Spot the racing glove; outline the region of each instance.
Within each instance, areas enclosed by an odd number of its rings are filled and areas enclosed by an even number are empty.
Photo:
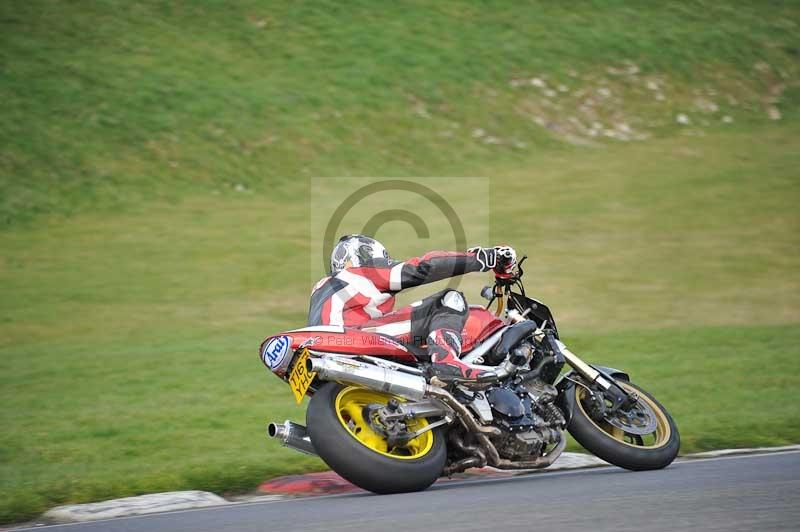
[[[509,277],[513,275],[513,271],[516,265],[516,252],[511,246],[498,246],[487,248],[478,246],[469,249],[468,253],[474,253],[481,267],[482,272],[493,270],[496,276],[503,278]]]

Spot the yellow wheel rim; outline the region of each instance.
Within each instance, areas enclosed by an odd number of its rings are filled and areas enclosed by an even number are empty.
[[[589,421],[603,433],[621,443],[635,448],[648,449],[653,449],[661,447],[667,444],[671,436],[671,429],[666,415],[660,406],[645,394],[622,381],[615,381],[627,391],[637,393],[640,401],[645,403],[655,415],[657,424],[654,432],[637,440],[635,436],[625,433],[623,429],[615,426],[605,420],[598,422],[591,418],[585,409],[583,402],[588,392],[582,386],[576,386],[576,403],[578,407]]]
[[[336,395],[335,408],[339,420],[348,432],[361,444],[373,451],[391,458],[404,460],[415,459],[425,456],[433,448],[434,436],[433,431],[428,431],[400,447],[389,448],[385,438],[374,430],[363,415],[363,408],[368,405],[375,404],[386,405],[393,396],[357,387],[345,387]],[[409,431],[417,431],[428,425],[427,419],[413,419],[406,422]],[[394,397],[402,403],[403,399]]]

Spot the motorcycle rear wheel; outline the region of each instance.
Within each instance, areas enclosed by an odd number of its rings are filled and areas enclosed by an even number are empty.
[[[312,396],[306,415],[308,433],[316,452],[335,472],[359,487],[378,494],[386,494],[426,490],[441,474],[447,457],[444,433],[441,429],[434,429],[423,434],[401,447],[389,448],[385,438],[374,430],[363,417],[361,409],[368,404],[387,404],[392,396],[362,388],[334,383],[326,383]],[[409,430],[418,430],[429,424],[424,418],[409,422]]]
[[[577,385],[566,391],[567,404],[571,409],[572,415],[567,428],[570,434],[585,448],[600,458],[610,463],[626,469],[638,471],[661,469],[670,464],[678,454],[680,446],[680,437],[676,424],[668,412],[653,396],[634,384],[623,381],[616,381],[627,390],[637,393],[643,410],[654,417],[655,427],[652,434],[642,435],[632,434],[619,427],[619,423],[613,424],[607,417],[600,420],[593,419],[588,413],[587,398],[589,394],[583,386]]]

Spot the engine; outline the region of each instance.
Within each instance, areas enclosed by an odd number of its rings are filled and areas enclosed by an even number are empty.
[[[566,422],[561,410],[553,403],[557,395],[556,387],[539,379],[534,379],[523,384],[496,386],[475,394],[469,405],[483,421],[501,429],[503,435],[493,440],[501,457],[516,460],[526,459],[532,456],[540,456],[547,446],[558,441]]]

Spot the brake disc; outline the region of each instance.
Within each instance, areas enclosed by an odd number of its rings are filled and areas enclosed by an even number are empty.
[[[404,421],[388,418],[387,413],[403,412],[396,405],[393,411],[387,412],[387,407],[379,404],[370,404],[364,406],[362,410],[362,414],[364,418],[373,430],[385,438],[390,448],[399,445],[407,443],[409,432]]]
[[[646,435],[655,432],[658,425],[656,414],[649,405],[640,400],[628,410],[619,409],[612,414],[607,414],[605,419],[612,425],[630,434],[637,435]]]

